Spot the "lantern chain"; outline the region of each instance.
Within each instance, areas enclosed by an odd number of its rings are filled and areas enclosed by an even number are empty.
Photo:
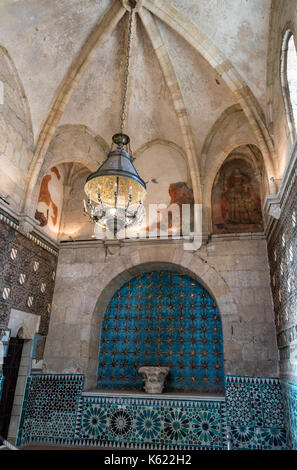
[[[126,60],[125,71],[125,75],[123,91],[123,100],[121,114],[121,118],[120,133],[123,134],[124,124],[127,116],[126,109],[127,94],[128,84],[129,69],[130,59],[131,39],[132,35],[133,11],[133,7],[131,6],[129,22],[128,38],[127,51]]]

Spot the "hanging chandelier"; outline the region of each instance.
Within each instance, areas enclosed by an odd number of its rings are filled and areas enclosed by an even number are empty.
[[[146,193],[146,184],[139,176],[133,164],[134,159],[131,152],[129,136],[123,133],[126,116],[126,108],[129,68],[130,53],[132,29],[134,1],[130,0],[129,4],[131,8],[129,15],[129,26],[125,73],[123,92],[123,100],[121,114],[120,132],[116,134],[112,137],[112,144],[106,159],[97,170],[89,175],[86,181],[84,189],[87,196],[87,202],[83,199],[84,207],[84,215],[88,216],[90,221],[101,226],[106,230],[115,234],[123,229],[137,224],[141,224],[145,213],[143,203]]]

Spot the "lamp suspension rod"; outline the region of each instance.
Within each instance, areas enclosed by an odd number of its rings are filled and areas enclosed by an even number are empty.
[[[129,23],[128,38],[127,51],[126,58],[125,75],[123,91],[123,99],[122,106],[121,115],[120,134],[123,134],[124,125],[126,117],[126,109],[127,93],[128,85],[129,67],[130,61],[131,39],[132,34],[133,12],[133,2],[130,2],[131,9],[129,15]]]

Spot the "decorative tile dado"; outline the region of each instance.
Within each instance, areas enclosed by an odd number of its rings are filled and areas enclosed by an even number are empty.
[[[75,374],[65,375],[40,374],[29,377],[27,382],[21,421],[18,439],[18,446],[35,438],[44,438],[63,439],[72,438],[75,427],[75,421],[77,406],[77,400],[83,389],[84,383],[84,376]]]
[[[282,392],[279,379],[275,378],[262,378],[242,377],[226,376],[226,398],[227,420],[227,427],[231,434],[232,445],[236,449],[286,449],[288,445],[286,429],[284,417],[284,406]]]
[[[282,381],[282,387],[284,399],[285,417],[287,427],[288,439],[289,443],[288,447],[297,451],[297,384],[293,384],[288,382]]]
[[[88,396],[84,394],[79,401],[75,437],[85,445],[94,441],[101,446],[114,446],[119,445],[143,448],[155,446],[159,448],[187,448],[222,449],[226,447],[225,440],[225,402],[213,400],[206,401],[169,398],[165,400],[154,398],[139,398],[135,397],[115,399],[111,396]]]
[[[40,374],[29,377],[27,384],[18,440],[18,446],[29,442],[40,443],[109,447],[183,449],[219,449],[226,448],[226,430],[231,432],[232,449],[287,449],[288,445],[284,421],[282,397],[279,379],[226,376],[226,403],[221,399],[196,398],[169,396],[151,396],[132,394],[128,396],[111,394],[107,392],[89,393],[83,391],[84,377],[80,375],[56,375]],[[296,387],[290,391],[289,405],[291,412],[291,425],[296,426]]]

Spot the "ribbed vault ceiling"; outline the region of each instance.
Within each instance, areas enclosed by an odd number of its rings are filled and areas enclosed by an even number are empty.
[[[176,0],[139,0],[140,9],[136,12],[128,104],[127,130],[135,151],[148,142],[160,139],[171,142],[182,148],[186,155],[196,200],[201,198],[199,184],[205,142],[225,110],[237,105],[245,113],[248,131],[261,149],[268,172],[273,166],[273,145],[266,126],[265,115],[266,74],[269,28],[270,0],[223,0],[187,0],[183,2]],[[32,189],[36,183],[52,138],[59,125],[83,125],[109,143],[113,134],[118,131],[121,101],[128,19],[124,0],[3,0],[0,9],[0,43],[6,48],[13,59],[27,96],[30,108],[35,144],[35,154],[30,171]]]

